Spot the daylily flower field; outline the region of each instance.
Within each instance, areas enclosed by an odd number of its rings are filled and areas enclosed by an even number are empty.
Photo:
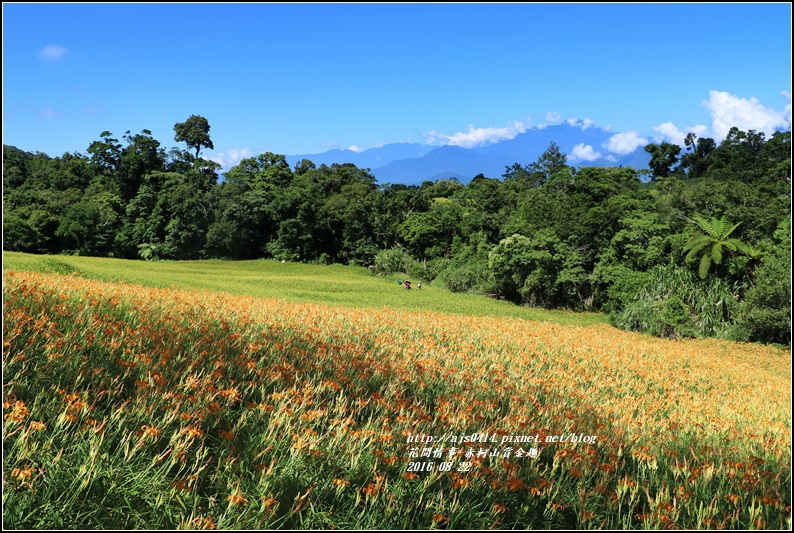
[[[621,331],[604,324],[581,326],[507,318],[309,304],[194,290],[148,288],[130,283],[94,281],[75,276],[5,270],[3,286],[3,523],[5,528],[371,529],[602,528],[639,529],[791,529],[791,353],[774,347],[714,340],[669,341]]]

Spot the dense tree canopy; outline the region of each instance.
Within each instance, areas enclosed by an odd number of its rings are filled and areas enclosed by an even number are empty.
[[[213,148],[207,119],[196,114],[174,126],[175,138],[189,149],[164,149],[148,130],[116,138],[106,130],[82,153],[51,157],[3,146],[4,249],[36,253],[61,253],[143,259],[254,258],[367,265],[377,273],[400,272],[456,290],[474,291],[528,305],[611,312],[619,326],[673,337],[685,335],[717,335],[746,340],[788,343],[790,338],[790,276],[791,134],[783,131],[770,135],[733,128],[722,143],[690,134],[682,147],[666,143],[648,145],[652,180],[645,183],[633,168],[570,167],[565,154],[553,143],[533,164],[506,166],[503,177],[479,175],[466,184],[453,179],[424,182],[421,186],[378,184],[370,171],[350,164],[319,165],[305,159],[290,169],[285,156],[268,152],[241,161],[219,178],[219,165],[199,157],[203,148]]]

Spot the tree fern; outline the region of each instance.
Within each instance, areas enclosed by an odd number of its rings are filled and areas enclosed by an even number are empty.
[[[693,217],[695,223],[704,233],[693,237],[683,248],[683,252],[688,252],[685,260],[690,261],[701,255],[700,265],[698,271],[701,279],[705,278],[712,264],[721,264],[723,259],[723,248],[733,253],[739,252],[749,255],[753,254],[751,250],[744,242],[730,236],[742,222],[733,225],[724,219],[718,219],[714,217],[709,221],[699,215]]]

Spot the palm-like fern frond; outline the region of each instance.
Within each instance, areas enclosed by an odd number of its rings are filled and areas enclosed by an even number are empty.
[[[711,258],[715,264],[721,264],[723,255],[722,252],[722,243],[717,242],[713,246],[711,252]]]
[[[739,240],[734,238],[726,240],[726,244],[731,244],[736,249],[733,251],[738,251],[747,255],[754,256],[755,252],[751,247]]]
[[[692,260],[695,256],[699,255],[701,251],[712,243],[712,239],[705,235],[701,235],[692,238],[684,247],[683,250],[684,252],[689,251],[689,252],[686,258],[688,261]]]
[[[702,280],[705,278],[709,269],[711,265],[711,258],[709,254],[704,254],[701,259],[699,270],[699,274]]]
[[[740,240],[730,236],[742,222],[733,225],[723,218],[719,219],[713,216],[710,221],[696,214],[693,218],[694,223],[701,229],[703,233],[692,237],[684,246],[683,251],[687,253],[686,260],[691,261],[701,255],[699,274],[701,278],[705,278],[712,263],[721,265],[723,258],[723,249],[732,253],[739,252],[753,256],[752,249]]]

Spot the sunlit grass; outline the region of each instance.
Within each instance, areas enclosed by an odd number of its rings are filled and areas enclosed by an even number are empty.
[[[324,528],[372,529],[489,528],[729,528],[790,529],[791,355],[776,348],[714,340],[668,341],[621,331],[602,324],[579,326],[504,317],[317,304],[219,293],[103,282],[80,277],[4,271],[4,526],[22,528]],[[499,443],[408,443],[409,436],[472,435],[491,434]],[[545,436],[585,435],[595,443],[552,443]],[[511,443],[516,436],[540,435],[541,444]],[[432,471],[409,472],[409,464],[433,462]],[[86,264],[71,263],[87,278]],[[454,464],[448,472],[439,471],[443,462]],[[177,267],[170,277],[189,276]]]
[[[605,315],[594,313],[578,313],[527,308],[477,295],[457,294],[425,282],[421,290],[405,291],[396,281],[404,276],[376,277],[363,267],[312,265],[297,263],[283,263],[271,260],[233,261],[208,260],[200,261],[166,261],[150,262],[88,257],[60,256],[45,256],[3,251],[4,268],[65,274],[76,272],[82,277],[106,281],[122,280],[147,286],[164,288],[173,287],[257,297],[272,297],[296,302],[319,303],[351,307],[380,308],[385,307],[410,310],[485,316],[500,316],[552,321],[557,323],[583,325],[609,322]]]

